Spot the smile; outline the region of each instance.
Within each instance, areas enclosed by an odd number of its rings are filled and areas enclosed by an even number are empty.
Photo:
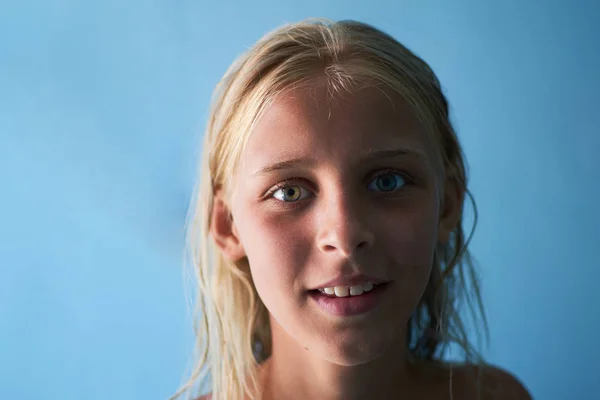
[[[369,292],[375,287],[380,286],[377,284],[369,283],[365,283],[365,284],[349,286],[340,286],[328,287],[317,289],[322,293],[331,297],[337,297],[358,296],[364,293]]]
[[[312,290],[308,293],[318,306],[327,313],[336,316],[349,316],[365,314],[377,308],[381,303],[385,294],[391,285],[391,282],[374,285],[370,284],[365,284],[369,290],[364,290],[364,285],[359,285],[359,288],[355,288],[355,293],[361,292],[358,294],[349,294],[353,287],[343,287],[325,288]],[[333,294],[326,293],[326,290],[330,291],[333,290]]]

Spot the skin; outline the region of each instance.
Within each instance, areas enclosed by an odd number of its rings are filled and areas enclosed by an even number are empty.
[[[247,258],[258,294],[270,313],[273,353],[265,363],[260,377],[265,391],[262,399],[343,399],[448,398],[448,370],[430,367],[409,368],[405,360],[405,329],[408,320],[423,294],[431,271],[435,246],[446,241],[458,222],[462,194],[451,182],[443,180],[423,127],[399,95],[371,87],[328,102],[326,88],[316,87],[296,91],[277,99],[266,111],[252,132],[235,177],[231,204],[217,191],[210,232],[220,248],[232,262]],[[379,307],[369,313],[351,317],[332,316],[318,307],[308,293],[334,277],[361,273],[391,281]],[[368,158],[379,150],[402,149],[405,154],[389,157]],[[264,171],[267,166],[294,159],[305,160],[284,169]],[[467,394],[461,371],[457,369],[455,391]],[[284,182],[285,190],[275,186]]]

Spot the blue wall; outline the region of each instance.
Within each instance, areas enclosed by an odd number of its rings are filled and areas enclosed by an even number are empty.
[[[182,229],[194,171],[194,162],[213,87],[234,57],[274,26],[311,16],[360,19],[386,30],[427,60],[438,74],[451,102],[453,116],[471,166],[472,188],[479,205],[480,221],[472,246],[480,266],[492,340],[485,356],[518,375],[537,399],[600,398],[598,334],[600,266],[595,252],[600,241],[598,129],[600,50],[600,3],[581,1],[562,6],[541,1],[468,2],[424,1],[261,1],[257,2],[127,1],[75,2],[66,0],[5,2],[0,7],[0,270],[0,399],[165,399],[178,387],[192,339],[184,298],[181,269]]]

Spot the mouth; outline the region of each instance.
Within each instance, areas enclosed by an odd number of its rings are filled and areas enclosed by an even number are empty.
[[[332,294],[327,293],[322,289],[315,289],[308,292],[313,301],[324,311],[331,315],[339,317],[344,317],[362,314],[365,314],[376,309],[381,303],[385,294],[388,290],[391,282],[374,285],[370,290],[357,294],[344,293],[343,289],[337,290]]]
[[[340,286],[328,287],[310,290],[309,292],[315,294],[321,294],[327,297],[336,298],[342,298],[351,297],[362,296],[371,292],[377,290],[383,286],[388,284],[391,282],[375,283],[366,283],[361,285],[347,286]]]

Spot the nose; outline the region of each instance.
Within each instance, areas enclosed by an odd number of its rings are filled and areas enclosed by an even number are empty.
[[[317,241],[319,249],[325,253],[338,253],[345,258],[349,258],[355,255],[358,250],[365,250],[373,246],[375,240],[375,236],[370,227],[367,210],[356,200],[347,195],[340,194],[326,204],[323,208],[320,214]]]

